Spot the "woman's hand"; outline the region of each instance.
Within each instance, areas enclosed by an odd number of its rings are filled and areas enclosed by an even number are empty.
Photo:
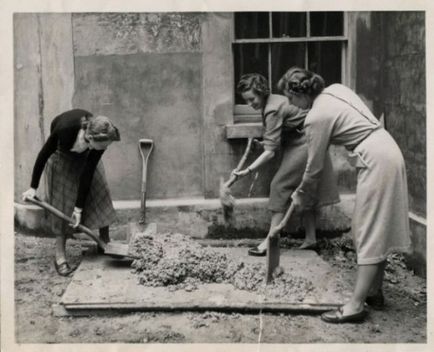
[[[82,209],[75,207],[73,212],[72,217],[73,223],[70,225],[74,228],[77,228],[79,225],[81,221]]]
[[[30,188],[22,194],[22,199],[23,201],[27,201],[27,199],[34,199],[36,196],[36,189],[32,188]]]
[[[241,170],[238,171],[234,169],[232,172],[232,174],[238,177],[243,177],[249,174],[252,171],[248,168]]]
[[[298,190],[296,190],[291,196],[294,207],[297,212],[302,212],[312,208],[312,205],[308,198],[309,198],[307,194],[302,191]]]

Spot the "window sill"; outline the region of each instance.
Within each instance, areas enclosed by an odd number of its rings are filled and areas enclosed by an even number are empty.
[[[263,127],[262,123],[258,122],[254,122],[250,123],[242,123],[228,124],[225,126],[226,132],[226,138],[229,139],[252,138],[258,138],[262,137],[263,133]]]

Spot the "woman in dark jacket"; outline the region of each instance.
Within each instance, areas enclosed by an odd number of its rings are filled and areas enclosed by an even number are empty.
[[[120,141],[119,131],[107,117],[101,116],[94,117],[90,112],[79,109],[74,109],[55,117],[51,124],[50,135],[38,155],[33,170],[30,189],[23,193],[23,199],[35,197],[44,168],[47,182],[47,202],[64,213],[71,214],[74,222],[70,227],[60,219],[50,216],[51,229],[56,235],[56,250],[54,263],[57,271],[60,275],[66,276],[73,271],[66,261],[65,247],[67,236],[71,231],[71,227],[76,228],[80,223],[92,229],[99,228],[100,236],[103,241],[109,242],[109,226],[115,217],[115,213],[106,180],[103,166],[100,160],[107,147],[114,141]]]
[[[290,203],[292,193],[301,182],[307,159],[307,149],[305,137],[302,129],[307,111],[290,104],[286,97],[274,94],[270,94],[267,80],[261,74],[244,74],[238,83],[237,90],[249,106],[257,110],[261,111],[264,128],[263,141],[264,152],[246,169],[234,173],[238,176],[244,176],[252,172],[274,158],[276,152],[280,149],[282,155],[279,168],[272,180],[270,187],[269,209],[272,213],[270,230],[279,224]],[[303,216],[306,238],[300,249],[306,249],[313,248],[316,244],[315,217],[314,208],[339,202],[339,196],[337,185],[330,158],[327,153],[326,167],[323,173],[323,179],[313,208],[303,212]],[[249,255],[266,255],[267,238],[257,247],[249,250]]]

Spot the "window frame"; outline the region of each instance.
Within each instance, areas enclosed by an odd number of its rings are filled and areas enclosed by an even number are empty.
[[[338,36],[310,36],[311,11],[286,11],[290,12],[306,13],[306,36],[300,37],[287,37],[273,38],[272,35],[273,26],[272,19],[273,12],[268,12],[269,24],[269,38],[260,38],[238,39],[235,36],[235,16],[233,16],[232,47],[232,62],[235,66],[234,59],[235,54],[234,49],[236,44],[267,44],[268,48],[268,77],[272,77],[272,65],[271,54],[272,50],[269,44],[278,43],[299,43],[320,42],[326,42],[330,41],[342,43],[341,48],[341,83],[349,85],[348,64],[349,28],[348,12],[343,11],[343,34]],[[234,104],[234,122],[255,122],[260,120],[260,113],[249,107],[245,104]],[[304,68],[308,67],[309,58],[308,50],[305,50]],[[270,92],[272,88],[271,79],[268,79]],[[235,98],[235,88],[236,82],[234,82],[233,95]],[[323,12],[330,12],[328,11],[320,11]]]

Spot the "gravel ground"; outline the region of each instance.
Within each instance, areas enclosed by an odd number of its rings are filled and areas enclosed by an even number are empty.
[[[197,313],[142,313],[85,317],[56,317],[52,315],[51,304],[58,302],[71,279],[57,275],[53,266],[54,239],[30,236],[19,231],[15,235],[15,289],[16,343],[259,343],[294,343],[426,343],[427,335],[426,281],[407,270],[401,256],[391,257],[387,270],[384,291],[387,301],[386,310],[372,311],[365,324],[355,324],[332,325],[322,322],[317,315],[267,314],[226,314],[213,312]],[[354,256],[348,236],[333,240],[321,240],[319,255],[337,269],[344,280],[351,284],[354,282],[355,266]],[[84,241],[70,240],[68,244],[68,253],[71,258],[71,262],[77,265],[80,261]],[[283,239],[283,245],[289,247],[300,243],[296,241]]]

